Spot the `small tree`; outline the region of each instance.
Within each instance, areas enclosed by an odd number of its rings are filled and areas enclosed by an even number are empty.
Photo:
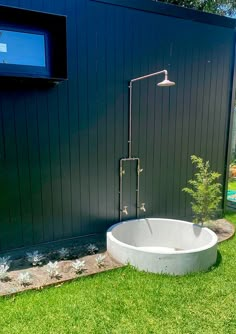
[[[196,165],[197,172],[194,175],[194,179],[188,181],[191,187],[186,187],[181,190],[189,194],[192,198],[191,204],[194,215],[193,223],[202,224],[205,222],[209,222],[214,217],[217,210],[220,202],[222,198],[221,193],[221,184],[215,181],[221,176],[219,173],[211,171],[209,161],[204,162],[202,158],[192,155],[191,158],[192,164]]]
[[[235,15],[236,11],[236,4],[235,0],[151,0],[154,1],[159,1],[177,5],[198,10],[217,14],[230,16]]]

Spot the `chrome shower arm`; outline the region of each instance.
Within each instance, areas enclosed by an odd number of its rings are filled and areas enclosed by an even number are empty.
[[[165,75],[165,80],[167,80],[168,76],[168,71],[166,70],[161,70],[163,71],[156,72],[143,76],[135,78],[131,80],[130,79],[130,84],[134,83],[133,82],[145,79],[151,77],[164,73]]]
[[[131,158],[132,156],[132,86],[133,82],[134,82],[148,78],[159,75],[160,74],[165,74],[165,80],[169,79],[168,78],[168,71],[164,69],[165,70],[163,70],[146,75],[132,79],[129,83],[129,112],[128,137],[128,157]]]

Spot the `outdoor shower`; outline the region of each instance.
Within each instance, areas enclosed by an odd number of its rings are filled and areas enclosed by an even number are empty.
[[[146,211],[145,207],[145,203],[141,203],[141,207],[139,202],[140,180],[140,174],[143,170],[140,165],[140,158],[136,157],[132,157],[132,90],[134,82],[162,74],[165,74],[165,79],[157,84],[157,86],[164,87],[169,87],[175,85],[175,82],[169,81],[168,78],[168,70],[164,70],[156,72],[150,74],[132,79],[129,83],[129,113],[128,136],[128,157],[120,159],[120,171],[119,194],[119,200],[120,222],[122,219],[122,214],[128,215],[128,206],[126,205],[122,208],[123,177],[126,171],[123,168],[123,162],[128,161],[137,161],[136,188],[136,218],[139,218],[139,210]]]

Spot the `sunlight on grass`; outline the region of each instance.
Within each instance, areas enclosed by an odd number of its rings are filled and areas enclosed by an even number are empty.
[[[225,216],[226,219],[232,223],[234,223],[236,226],[236,211],[226,211],[224,216]]]
[[[59,334],[88,333],[103,334],[108,333],[127,334],[160,333],[171,334],[186,333],[217,334],[235,333],[236,323],[235,303],[236,299],[236,272],[235,259],[236,239],[234,238],[219,245],[219,262],[210,272],[193,274],[181,277],[175,277],[139,272],[130,267],[123,268],[77,280],[59,287],[53,287],[37,292],[29,292],[10,298],[1,298],[0,303],[0,322],[1,334],[30,334],[34,333],[41,334],[55,333]],[[236,224],[236,213],[226,212],[226,218]]]
[[[235,190],[236,192],[236,180],[232,179],[230,179],[230,181],[228,183],[228,190]]]

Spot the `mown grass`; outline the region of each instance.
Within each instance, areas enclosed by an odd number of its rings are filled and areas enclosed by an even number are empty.
[[[219,245],[219,258],[223,258],[210,272],[193,274],[182,277],[174,277],[138,272],[130,267],[123,268],[91,277],[83,278],[59,287],[48,288],[39,292],[29,292],[10,298],[1,298],[0,303],[0,333],[23,334],[59,334],[88,333],[100,334],[111,333],[127,334],[132,333],[136,334],[153,333],[177,334],[192,333],[207,334],[216,333],[221,334],[236,333],[236,258],[235,254],[236,246],[236,239],[234,238]],[[236,213],[227,213],[226,218],[236,224]]]
[[[228,182],[228,190],[236,190],[236,180],[234,179],[230,179]]]

